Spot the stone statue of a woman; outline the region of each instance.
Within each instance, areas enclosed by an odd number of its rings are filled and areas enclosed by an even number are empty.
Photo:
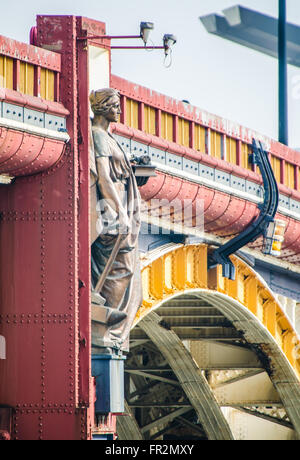
[[[138,240],[140,225],[140,197],[135,177],[129,160],[121,147],[109,132],[110,122],[117,122],[120,111],[120,96],[116,90],[106,88],[90,93],[90,99],[91,107],[94,114],[91,130],[92,155],[91,164],[97,195],[97,221],[91,219],[91,233],[96,235],[96,239],[92,238],[92,282],[94,290],[106,265],[111,265],[100,291],[96,295],[103,299],[104,306],[98,307],[106,310],[106,319],[101,326],[93,330],[93,347],[110,347],[128,351],[128,340],[129,332],[137,311],[142,302],[141,276],[139,263]],[[117,249],[116,255],[112,263],[109,256]],[[95,214],[95,210],[91,208],[91,215]],[[97,315],[97,305],[94,309]]]

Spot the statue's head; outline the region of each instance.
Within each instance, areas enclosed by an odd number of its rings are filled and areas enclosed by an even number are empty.
[[[106,88],[92,91],[89,97],[92,111],[96,115],[102,115],[110,121],[114,122],[118,121],[118,116],[121,112],[120,107],[120,96],[118,91],[114,89],[110,88]]]

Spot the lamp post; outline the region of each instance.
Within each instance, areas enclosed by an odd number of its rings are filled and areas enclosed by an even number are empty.
[[[278,120],[279,126],[278,137],[278,141],[288,146],[288,92],[287,69],[287,56],[286,33],[286,0],[279,0],[279,9],[278,32],[278,67],[279,75],[278,73],[279,81],[279,107]]]
[[[201,21],[208,32],[278,59],[278,97],[279,101],[278,108],[278,140],[282,143],[288,145],[288,90],[287,63],[300,68],[300,26],[286,22],[286,0],[278,0],[278,19],[238,5],[223,10],[224,16],[221,16],[214,13],[209,15],[200,17]]]

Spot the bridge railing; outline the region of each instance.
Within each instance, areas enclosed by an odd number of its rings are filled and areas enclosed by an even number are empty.
[[[29,96],[34,96],[51,101],[59,101],[59,79],[61,68],[61,56],[57,53],[13,40],[6,37],[0,36],[0,87],[16,91]]]
[[[175,143],[189,150],[199,153],[199,161],[206,156],[217,159],[221,168],[226,170],[230,166],[236,166],[235,173],[241,172],[240,168],[246,169],[254,181],[260,181],[259,172],[254,165],[249,164],[249,155],[253,137],[262,140],[270,154],[271,163],[277,180],[280,185],[280,191],[288,195],[293,195],[296,199],[300,200],[300,182],[299,177],[300,157],[299,153],[251,130],[229,121],[200,110],[186,102],[177,100],[160,94],[112,75],[111,85],[120,91],[121,97],[122,113],[120,117],[120,123],[145,133],[165,140],[170,143]]]
[[[69,138],[67,131],[67,118],[69,113],[60,101],[59,91],[61,67],[61,56],[51,51],[0,36],[0,170],[1,180],[5,183],[10,183],[14,177],[31,175],[44,171],[54,165],[62,155]]]

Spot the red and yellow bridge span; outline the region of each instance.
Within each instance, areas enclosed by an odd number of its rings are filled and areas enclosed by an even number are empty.
[[[208,113],[186,102],[176,100],[110,74],[110,40],[81,38],[105,33],[105,23],[85,18],[72,16],[38,16],[36,28],[31,33],[33,45],[28,45],[0,36],[0,246],[0,345],[5,344],[0,351],[0,430],[3,437],[14,439],[92,439],[92,431],[109,436],[118,433],[119,439],[298,439],[300,435],[300,367],[299,314],[300,208],[299,153],[251,130]],[[94,383],[91,375],[90,236],[89,92],[102,64],[98,85],[117,88],[121,95],[122,113],[112,132],[124,149],[134,155],[149,155],[157,172],[140,190],[148,212],[153,202],[158,203],[157,213],[144,212],[145,228],[151,226],[158,231],[141,233],[140,239],[143,301],[131,331],[130,351],[125,364],[125,392],[127,417],[110,415],[104,425],[94,425]],[[243,248],[242,252],[231,256],[236,272],[235,280],[224,279],[220,265],[209,269],[208,258],[214,250],[247,228],[258,215],[264,197],[263,182],[259,169],[248,161],[253,137],[261,142],[268,154],[279,188],[279,205],[276,217],[287,225],[279,259],[262,253],[262,237]],[[203,226],[198,227],[193,219],[189,226],[173,217],[169,222],[161,203],[183,203],[187,200],[194,216],[199,202],[203,208]]]

